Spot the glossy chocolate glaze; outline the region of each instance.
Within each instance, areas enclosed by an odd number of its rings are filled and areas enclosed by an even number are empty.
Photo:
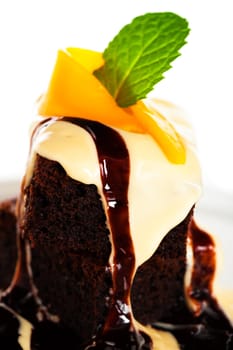
[[[113,283],[112,297],[107,318],[105,324],[101,325],[94,338],[85,348],[110,349],[151,349],[152,345],[149,336],[135,329],[130,304],[130,290],[135,270],[135,259],[129,224],[128,200],[127,196],[129,181],[130,164],[129,155],[124,141],[116,131],[97,122],[67,117],[59,120],[68,121],[85,129],[91,135],[96,146],[100,167],[100,171],[103,187],[103,193],[107,203],[109,224],[112,232],[113,248],[113,266],[108,266],[112,273]],[[226,350],[233,349],[233,329],[212,295],[212,285],[215,268],[215,260],[214,243],[209,235],[198,228],[194,221],[190,224],[189,237],[192,242],[195,263],[191,283],[188,294],[198,307],[189,325],[169,325],[153,324],[154,328],[168,330],[174,334],[183,350],[204,349],[217,350]],[[60,323],[55,323],[48,320],[39,321],[37,317],[38,305],[30,292],[30,288],[22,288],[21,283],[28,271],[27,261],[25,257],[25,247],[22,243],[23,234],[21,231],[20,248],[20,261],[12,285],[7,294],[3,299],[4,303],[11,306],[15,311],[30,321],[33,326],[31,338],[31,350],[61,349],[70,348],[80,349],[78,337]],[[19,329],[19,322],[12,311],[5,308],[3,304],[0,308],[0,345],[7,343],[7,348],[13,350],[21,348],[17,341]],[[50,120],[46,118],[35,130],[33,136],[37,130]],[[29,287],[32,282],[29,275]]]

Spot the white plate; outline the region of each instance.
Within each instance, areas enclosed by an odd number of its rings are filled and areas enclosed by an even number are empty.
[[[16,180],[12,180],[10,181],[0,181],[0,200],[5,200],[3,199],[11,198],[15,196],[19,193],[20,185],[20,181]]]

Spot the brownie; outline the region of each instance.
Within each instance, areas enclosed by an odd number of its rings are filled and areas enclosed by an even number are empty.
[[[78,335],[83,343],[87,343],[99,327],[103,324],[108,311],[108,302],[112,285],[112,278],[108,268],[108,264],[111,248],[105,214],[99,194],[95,185],[87,185],[74,180],[68,176],[60,164],[37,155],[31,180],[25,190],[25,212],[22,230],[31,248],[31,264],[34,282],[39,292],[39,296],[51,314],[58,315],[64,324],[69,325]],[[139,268],[134,279],[132,290],[132,298],[133,312],[137,320],[145,324],[152,323],[160,320],[177,322],[180,318],[180,312],[187,312],[184,297],[184,277],[186,262],[186,237],[188,224],[192,214],[192,210],[185,220],[171,231],[163,241],[152,257]]]
[[[106,220],[99,195],[94,185],[85,185],[70,178],[59,164],[41,157],[37,156],[32,179],[25,192],[26,197],[24,223],[23,229],[26,239],[30,241],[32,260],[31,264],[35,284],[39,290],[39,296],[48,307],[50,313],[60,316],[63,322],[75,330],[83,342],[89,340],[96,331],[97,327],[104,322],[107,311],[106,303],[109,297],[109,290],[111,286],[111,279],[107,268],[111,247],[109,239],[109,232],[106,226]]]

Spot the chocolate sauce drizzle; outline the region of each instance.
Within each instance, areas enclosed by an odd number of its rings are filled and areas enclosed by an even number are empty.
[[[135,257],[133,245],[130,233],[128,202],[128,191],[130,167],[130,163],[128,151],[124,141],[120,135],[115,130],[97,122],[68,117],[64,117],[62,120],[70,122],[83,128],[92,136],[96,146],[99,161],[103,192],[107,205],[107,215],[112,235],[113,251],[113,265],[109,268],[112,270],[113,286],[112,300],[110,302],[110,309],[105,323],[96,336],[93,343],[86,348],[91,348],[106,349],[125,349],[130,347],[137,349],[149,349],[151,346],[150,338],[145,334],[136,330],[133,323],[130,300],[130,292],[135,270]]]
[[[200,316],[204,314],[208,315],[212,322],[220,329],[222,328],[232,330],[232,326],[220,308],[213,294],[213,284],[216,267],[216,253],[214,240],[209,234],[200,228],[193,219],[190,224],[188,236],[191,239],[194,259],[194,264],[191,281],[191,285],[188,291],[189,296],[197,306],[196,316]]]
[[[114,350],[134,349],[146,350],[152,348],[152,342],[149,336],[135,328],[130,303],[130,291],[135,271],[135,256],[130,231],[128,201],[128,194],[130,163],[128,151],[123,139],[116,131],[97,122],[68,117],[56,119],[66,121],[84,128],[91,136],[96,146],[99,161],[103,192],[106,202],[109,225],[112,233],[113,253],[113,265],[108,267],[112,271],[113,289],[108,314],[105,322],[97,332],[90,344],[86,345],[85,349]],[[190,320],[190,324],[180,325],[161,325],[154,323],[153,328],[168,330],[176,337],[182,350],[208,349],[213,350],[233,350],[233,331],[232,327],[212,294],[212,287],[215,268],[215,249],[213,240],[207,233],[203,231],[192,220],[189,230],[189,238],[192,242],[194,261],[195,262],[190,285],[188,292],[189,296],[197,306],[197,310]],[[15,286],[11,286],[9,294],[2,298],[4,302],[29,320],[34,326],[31,338],[31,350],[44,350],[72,348],[79,349],[79,341],[75,335],[61,325],[47,320],[39,323],[36,315],[38,307],[31,293],[20,288],[20,280],[26,273],[25,251],[22,242],[20,243],[22,259],[21,263],[18,267],[17,276],[13,279]],[[20,323],[14,312],[0,303],[0,347],[15,350],[22,350],[18,342]],[[40,128],[53,121],[53,119],[46,119],[33,131],[33,138]]]

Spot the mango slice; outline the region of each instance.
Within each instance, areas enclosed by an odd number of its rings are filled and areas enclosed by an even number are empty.
[[[47,92],[41,98],[38,111],[41,116],[70,116],[86,118],[87,119],[100,121],[104,124],[125,129],[131,131],[142,132],[141,128],[134,119],[132,115],[127,114],[124,110],[117,105],[115,101],[106,89],[92,73],[104,63],[101,53],[85,50],[71,48],[65,51],[58,51],[57,59]]]
[[[126,108],[120,108],[106,89],[92,73],[104,64],[104,61],[101,53],[94,51],[77,48],[69,48],[65,50],[59,50],[54,68],[47,92],[40,98],[38,110],[39,114],[46,117],[51,116],[68,116],[79,117],[98,121],[110,126],[134,132],[147,133],[151,135],[159,145],[169,160],[174,163],[181,164],[185,163],[185,148],[181,138],[177,133],[173,126],[169,123],[167,119],[158,112],[149,108],[140,100],[136,105]]]

